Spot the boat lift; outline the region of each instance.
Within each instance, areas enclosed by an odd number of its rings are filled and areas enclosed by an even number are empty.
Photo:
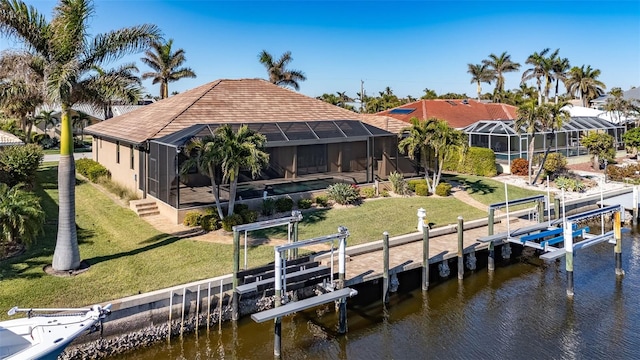
[[[248,231],[258,230],[285,225],[288,225],[288,243],[291,243],[293,234],[293,243],[297,242],[298,238],[298,224],[302,219],[302,215],[300,211],[292,211],[291,216],[275,219],[233,226],[233,243],[234,257],[233,280],[232,316],[233,321],[239,320],[239,307],[238,278],[240,258],[240,232],[244,231],[244,269],[247,270],[247,235]],[[297,257],[297,247],[293,253],[294,258]]]
[[[339,319],[339,333],[343,334],[347,332],[346,298],[355,296],[358,292],[354,289],[344,287],[346,262],[346,240],[349,235],[347,228],[340,226],[336,234],[319,237],[278,246],[274,250],[275,260],[274,264],[276,276],[274,277],[275,297],[275,308],[253,314],[250,318],[259,323],[275,319],[274,334],[274,356],[279,357],[281,353],[281,317],[323,304],[338,301]],[[284,302],[284,295],[286,291],[286,261],[283,255],[286,251],[306,246],[329,242],[333,242],[335,238],[339,240],[338,256],[339,266],[339,276],[336,288],[329,286],[329,292],[299,301]]]

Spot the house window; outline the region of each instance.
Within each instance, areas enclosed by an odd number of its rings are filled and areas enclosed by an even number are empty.
[[[119,164],[120,162],[120,144],[118,140],[116,143],[116,163]]]
[[[133,145],[130,145],[130,169],[134,170],[134,152]]]

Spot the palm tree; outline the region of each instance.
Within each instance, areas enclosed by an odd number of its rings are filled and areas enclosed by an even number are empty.
[[[264,65],[267,70],[269,81],[274,84],[285,87],[290,86],[299,91],[299,82],[307,80],[304,73],[298,70],[289,70],[287,67],[293,59],[290,51],[285,52],[276,62],[273,58],[265,49],[258,56],[260,63]]]
[[[428,126],[431,134],[430,136],[429,143],[434,152],[434,156],[436,159],[436,170],[433,175],[433,180],[431,183],[431,191],[435,193],[436,187],[438,186],[441,176],[443,167],[445,160],[455,153],[461,153],[466,150],[468,142],[465,134],[461,131],[450,127],[446,121],[437,119],[434,119]]]
[[[228,209],[228,216],[233,214],[237,189],[238,178],[241,170],[249,170],[253,177],[258,176],[260,172],[269,162],[269,154],[264,151],[264,145],[266,141],[266,137],[250,129],[246,125],[242,125],[235,133],[229,125],[224,125],[215,130],[215,134],[218,138],[219,144],[218,154],[222,172],[222,181],[230,183],[230,191]]]
[[[553,67],[553,74],[556,82],[555,89],[555,101],[556,105],[558,102],[559,84],[561,80],[565,84],[567,77],[567,73],[570,68],[570,64],[568,58],[556,58]]]
[[[35,121],[34,115],[36,108],[44,103],[46,96],[44,86],[44,72],[41,61],[36,57],[26,52],[4,51],[0,57],[0,107],[4,109],[7,114],[19,119],[22,132],[25,134],[25,142],[29,143],[31,139],[31,135],[32,127]]]
[[[70,113],[72,105],[79,102],[85,102],[100,107],[100,98],[92,95],[99,93],[101,84],[110,83],[104,79],[99,83],[94,75],[90,73],[94,66],[101,66],[109,61],[116,60],[127,54],[140,51],[159,38],[159,29],[154,25],[143,25],[112,31],[94,36],[92,40],[89,34],[88,22],[94,13],[93,3],[88,0],[60,0],[53,12],[53,18],[49,23],[34,7],[30,7],[20,0],[0,0],[0,33],[21,41],[33,56],[41,60],[44,65],[47,93],[50,102],[61,104],[61,127],[60,158],[58,170],[59,198],[59,214],[57,240],[53,260],[53,269],[61,271],[77,269],[80,265],[80,259],[75,222],[75,168]]]
[[[208,136],[201,138],[194,138],[187,144],[186,149],[187,160],[181,165],[181,175],[186,175],[191,168],[196,167],[200,173],[209,177],[211,181],[212,189],[215,198],[218,214],[220,219],[224,218],[219,195],[219,185],[217,182],[221,159],[220,156],[220,142],[218,137],[214,136]]]
[[[566,81],[567,88],[569,93],[575,96],[579,96],[583,106],[587,107],[590,101],[604,94],[605,84],[598,80],[597,79],[601,72],[597,69],[592,69],[590,65],[588,66],[583,65],[580,67],[574,67],[569,71],[569,75]]]
[[[560,102],[562,103],[546,104],[541,105],[546,109],[541,110],[541,114],[545,116],[541,118],[540,126],[542,131],[547,133],[547,138],[549,143],[540,164],[540,168],[533,180],[531,184],[535,184],[543,169],[548,155],[552,147],[555,136],[555,132],[559,130],[565,122],[569,121],[571,117],[569,111],[564,107],[571,106],[568,102]]]
[[[39,115],[36,116],[36,121],[39,125],[39,123],[44,123],[44,131],[46,135],[48,128],[49,124],[53,128],[57,123],[59,121],[57,117],[53,115],[54,111],[52,110],[50,111],[42,110]]]
[[[528,69],[523,73],[522,77],[521,82],[525,82],[534,78],[536,79],[537,88],[538,92],[538,104],[540,105],[542,102],[542,82],[541,78],[545,77],[545,72],[544,68],[545,64],[545,55],[549,52],[550,48],[545,48],[539,53],[535,52],[528,57],[525,63],[533,66],[532,68]]]
[[[549,102],[549,96],[550,90],[552,85],[555,80],[554,75],[554,71],[558,58],[559,49],[557,49],[547,57],[542,58],[542,71],[544,79],[544,95],[545,103]]]
[[[518,134],[524,133],[528,134],[529,139],[528,154],[528,180],[531,185],[532,166],[535,143],[535,135],[539,128],[541,122],[549,115],[547,114],[548,108],[541,106],[536,106],[536,102],[535,99],[531,99],[518,107],[517,112],[517,117],[515,120],[514,126]]]
[[[483,60],[482,63],[487,66],[492,70],[496,84],[494,91],[494,102],[500,102],[502,93],[504,92],[504,73],[518,71],[521,65],[511,60],[511,55],[508,55],[506,51],[500,55],[490,54],[488,59]]]
[[[481,83],[486,83],[490,84],[493,78],[494,78],[494,74],[492,70],[485,64],[468,64],[468,68],[467,72],[472,75],[471,83],[477,83],[477,100],[480,101],[481,93],[482,92]]]
[[[34,241],[39,233],[42,231],[45,215],[39,202],[39,198],[31,192],[23,190],[23,185],[21,184],[11,187],[4,183],[0,183],[0,244],[4,243],[19,242],[28,245]]]
[[[91,118],[89,115],[81,111],[76,111],[76,115],[72,115],[72,127],[75,129],[80,128],[81,132],[81,139],[84,144],[84,129],[88,124]]]
[[[417,156],[419,156],[419,160],[425,172],[425,178],[429,183],[429,167],[427,154],[429,154],[431,134],[431,123],[436,119],[420,120],[414,116],[410,120],[411,126],[404,128],[399,135],[402,139],[398,142],[398,149],[408,155],[410,159],[415,160]]]
[[[159,40],[152,43],[151,48],[145,52],[145,57],[141,58],[141,61],[153,69],[153,72],[147,72],[141,75],[143,80],[149,79],[153,79],[152,84],[156,84],[160,83],[160,95],[161,99],[167,98],[169,93],[168,90],[168,83],[177,81],[183,78],[195,78],[196,74],[190,68],[180,67],[186,60],[184,49],[179,49],[172,53],[173,39],[170,39],[164,43]]]
[[[114,101],[118,101],[127,104],[135,104],[142,96],[142,90],[141,79],[135,74],[139,71],[137,67],[134,63],[125,63],[116,68],[108,70],[103,69],[97,66],[93,67],[97,74],[95,78],[96,82],[106,81],[100,86],[99,93],[95,95],[100,99],[101,104],[101,108],[105,120],[113,117],[113,113],[112,106]]]

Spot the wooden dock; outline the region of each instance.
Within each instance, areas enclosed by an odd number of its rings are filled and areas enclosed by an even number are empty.
[[[352,255],[348,257],[346,264],[346,287],[383,277],[383,251],[381,247],[380,249]],[[390,274],[416,269],[422,267],[423,251],[422,233],[415,233],[413,237],[417,240],[390,247],[389,253],[389,270]],[[457,232],[445,234],[444,235],[430,236],[429,243],[429,264],[440,262],[444,260],[457,257],[458,237]],[[487,235],[488,229],[486,225],[465,230],[463,240],[465,255],[475,251],[487,249],[488,245],[477,240]],[[536,224],[532,221],[519,218],[510,219],[509,229],[512,231],[519,228],[530,226]],[[506,218],[504,221],[495,224],[494,228],[496,232],[507,232]],[[330,266],[330,259],[324,256],[319,259],[325,266]]]

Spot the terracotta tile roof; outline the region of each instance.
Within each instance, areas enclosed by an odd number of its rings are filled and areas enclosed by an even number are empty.
[[[221,79],[200,86],[185,92],[137,109],[86,128],[84,132],[103,137],[117,139],[133,143],[141,143],[147,140],[161,137],[183,129],[195,124],[212,123],[282,122],[287,121],[338,120],[360,120],[361,115],[353,112],[275,85],[261,79],[239,79],[235,80]]]
[[[433,117],[439,118],[447,121],[451,127],[460,129],[481,120],[508,120],[515,119],[517,107],[505,104],[483,103],[473,100],[445,100],[437,99],[435,100],[420,100],[378,113],[375,115],[388,116],[409,123],[411,118],[425,119]]]

